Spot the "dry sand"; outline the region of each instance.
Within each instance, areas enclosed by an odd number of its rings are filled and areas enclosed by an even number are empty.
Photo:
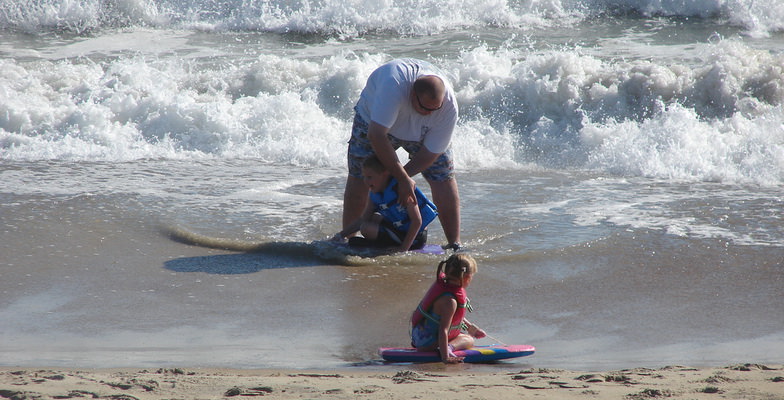
[[[657,369],[643,368],[602,372],[592,372],[544,369],[473,372],[466,368],[435,363],[424,366],[390,366],[388,370],[369,370],[361,369],[325,371],[293,370],[164,369],[154,370],[124,369],[90,369],[0,368],[0,398],[17,399],[69,399],[73,398],[129,400],[136,399],[239,399],[253,397],[264,397],[278,399],[517,399],[523,398],[552,399],[784,399],[784,365],[747,364],[713,368],[696,368],[673,366]]]

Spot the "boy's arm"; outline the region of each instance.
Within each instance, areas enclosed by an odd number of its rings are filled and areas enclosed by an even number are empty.
[[[417,235],[422,224],[422,219],[420,211],[418,206],[415,202],[415,204],[409,204],[407,207],[407,211],[410,221],[409,228],[400,246],[399,251],[408,251],[412,245]]]
[[[432,153],[423,146],[422,146],[412,158],[405,164],[404,169],[409,176],[414,176],[425,170],[432,165],[441,154],[442,153]]]
[[[397,179],[398,183],[398,194],[400,204],[407,205],[411,203],[416,204],[416,197],[414,191],[416,184],[414,180],[409,176],[399,159],[394,148],[387,137],[389,129],[375,122],[371,121],[369,125],[367,135],[375,154],[391,175]]]
[[[350,224],[344,229],[337,233],[335,235],[331,240],[337,241],[341,241],[346,238],[354,234],[359,231],[363,222],[369,220],[372,215],[375,211],[375,206],[372,201],[368,200],[365,209],[360,217],[356,220]]]

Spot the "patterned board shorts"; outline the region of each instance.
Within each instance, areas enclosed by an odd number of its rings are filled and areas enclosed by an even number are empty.
[[[426,348],[438,343],[438,326],[429,321],[422,321],[411,329],[411,335],[412,339],[411,344],[413,348]]]
[[[353,122],[351,138],[348,143],[348,162],[349,176],[362,179],[361,167],[365,159],[374,153],[367,135],[368,131],[368,124],[357,112]],[[443,182],[454,178],[454,166],[452,158],[451,149],[447,149],[444,153],[440,154],[430,167],[423,171],[422,175],[429,181]],[[409,160],[422,147],[422,143],[414,141],[403,141],[388,134],[388,137],[394,149],[403,148],[409,155]]]

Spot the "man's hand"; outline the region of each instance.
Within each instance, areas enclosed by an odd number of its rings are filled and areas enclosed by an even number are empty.
[[[415,181],[409,176],[405,176],[405,179],[401,180],[398,180],[398,201],[403,207],[407,207],[411,205],[417,205],[415,193],[415,189],[416,185]]]

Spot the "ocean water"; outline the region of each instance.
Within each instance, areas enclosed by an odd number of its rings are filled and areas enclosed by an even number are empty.
[[[243,368],[383,368],[375,349],[408,343],[407,318],[430,283],[440,256],[404,254],[373,259],[341,256],[312,243],[332,236],[340,227],[346,148],[354,104],[370,71],[393,57],[418,57],[437,64],[450,75],[462,111],[453,142],[462,206],[462,239],[481,267],[468,292],[476,309],[471,318],[499,342],[534,344],[537,354],[500,367],[612,368],[784,361],[784,7],[776,0],[616,0],[488,1],[128,0],[0,0],[0,365],[107,367],[213,366]],[[445,242],[437,221],[430,231],[430,242]]]

